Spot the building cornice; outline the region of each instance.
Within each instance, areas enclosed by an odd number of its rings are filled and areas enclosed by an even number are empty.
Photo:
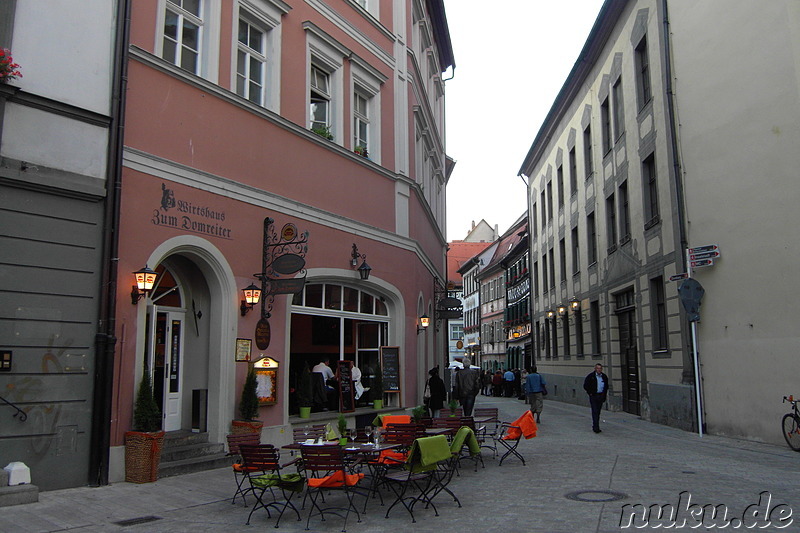
[[[548,142],[555,132],[566,113],[570,110],[571,104],[576,95],[581,91],[597,60],[600,56],[617,23],[629,0],[606,0],[601,9],[593,27],[571,71],[556,98],[529,150],[518,173],[519,176],[529,176],[539,160],[546,152]]]

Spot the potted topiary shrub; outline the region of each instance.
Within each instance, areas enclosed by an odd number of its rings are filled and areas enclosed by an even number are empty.
[[[375,376],[372,382],[370,391],[372,396],[374,409],[383,409],[383,391],[382,370],[380,364],[376,364]]]
[[[259,407],[259,402],[257,394],[257,376],[253,367],[251,366],[248,371],[242,390],[239,406],[239,413],[241,418],[233,420],[232,425],[233,434],[256,433],[260,434],[264,423],[257,419]]]
[[[458,407],[458,403],[456,399],[452,399],[448,401],[448,406],[450,410],[450,417],[455,417],[456,415],[456,410]]]
[[[424,405],[419,405],[411,410],[411,416],[415,423],[421,423],[422,418],[426,416],[428,411],[427,407]]]
[[[149,370],[145,367],[142,379],[139,386],[134,407],[133,430],[125,433],[125,469],[127,482],[138,483],[155,482],[158,478],[158,471],[160,463],[160,456],[165,432],[161,430],[161,414],[154,397]]]
[[[298,383],[296,392],[300,418],[310,418],[313,399],[311,373],[307,364],[304,364],[302,369],[298,378]]]

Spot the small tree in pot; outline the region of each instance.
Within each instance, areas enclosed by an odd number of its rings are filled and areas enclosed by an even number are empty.
[[[257,394],[257,375],[252,365],[248,371],[242,390],[239,406],[239,411],[241,419],[233,421],[233,434],[253,432],[254,433],[260,433],[263,423],[257,419],[258,416],[259,402]]]
[[[152,482],[158,480],[158,470],[160,463],[160,455],[165,432],[161,430],[161,414],[154,397],[149,370],[146,366],[138,389],[134,407],[133,430],[125,433],[125,461],[126,481],[136,483]]]

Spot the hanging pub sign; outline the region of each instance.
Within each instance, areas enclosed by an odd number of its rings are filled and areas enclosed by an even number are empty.
[[[305,264],[304,258],[299,255],[289,253],[277,257],[271,262],[271,267],[276,273],[280,274],[289,275],[294,274],[304,268]]]
[[[264,230],[262,260],[262,271],[253,275],[261,281],[262,298],[260,299],[262,322],[270,318],[274,297],[279,294],[295,294],[301,291],[304,285],[306,276],[305,265],[305,257],[309,235],[308,231],[299,234],[295,224],[285,224],[278,235],[273,228],[273,219],[268,217],[264,219]],[[300,272],[300,276],[293,278],[286,278],[282,277],[296,274]]]
[[[271,332],[269,323],[266,318],[261,318],[258,322],[255,329],[255,338],[256,346],[261,350],[265,350],[269,347],[271,338]]]
[[[277,279],[269,279],[270,293],[273,294],[295,294],[301,292],[304,286],[305,281],[305,277],[301,278]]]

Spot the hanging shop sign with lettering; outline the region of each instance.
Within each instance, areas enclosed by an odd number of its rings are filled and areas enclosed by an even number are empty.
[[[160,206],[154,209],[151,220],[152,225],[167,227],[201,235],[231,240],[233,239],[232,229],[225,224],[226,215],[224,211],[205,205],[200,205],[180,198],[176,198],[173,189],[167,188],[166,184],[162,183],[162,192]]]

